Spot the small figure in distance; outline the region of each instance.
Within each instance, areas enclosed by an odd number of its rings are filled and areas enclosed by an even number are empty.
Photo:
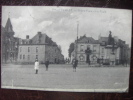
[[[38,59],[36,59],[35,62],[35,67],[34,65],[36,73],[34,74],[38,74],[39,64]]]
[[[49,61],[47,58],[45,62],[46,70],[47,71],[48,71]]]
[[[76,68],[78,64],[78,60],[77,59],[73,59],[72,63],[73,67],[73,72],[76,72]]]

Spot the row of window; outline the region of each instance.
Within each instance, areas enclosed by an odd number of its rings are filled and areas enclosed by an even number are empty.
[[[31,48],[29,47],[28,47],[28,51],[29,53]],[[38,51],[38,47],[36,47],[36,54]],[[20,52],[22,52],[22,47],[20,47]]]
[[[23,59],[24,60],[26,56],[26,55],[20,55],[20,59]],[[27,55],[27,57],[29,61],[30,59],[30,55]],[[38,55],[36,55],[36,59],[38,59]]]
[[[36,47],[36,53],[38,53],[38,47]],[[29,53],[31,48],[29,47],[28,47],[28,51]],[[22,52],[22,47],[20,47],[20,52]],[[56,48],[55,50],[55,54],[57,52]]]
[[[80,45],[80,51],[86,51],[84,49],[84,45]],[[93,52],[96,52],[97,47],[96,49],[97,46],[94,45],[93,48]],[[102,48],[102,53],[104,53],[104,48]],[[88,45],[87,48],[89,47],[90,49],[90,45]]]
[[[80,51],[86,51],[84,49],[84,45],[80,45]],[[94,45],[93,48],[93,52],[96,52],[96,47],[98,46]],[[90,45],[87,45],[87,48],[90,48]]]

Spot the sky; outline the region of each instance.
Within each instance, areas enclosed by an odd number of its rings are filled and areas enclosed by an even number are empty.
[[[98,39],[98,37],[101,33],[101,36],[106,37],[109,35],[109,31],[113,32],[112,33],[112,36],[118,36],[118,38],[124,40],[130,47],[131,45],[131,36],[132,14],[131,10],[113,9],[106,8],[102,8],[76,7],[65,7],[35,6],[3,6],[2,9],[2,25],[4,28],[8,18],[9,17],[10,17],[13,28],[15,34],[14,36],[25,39],[27,34],[31,38],[39,32],[45,33],[55,41],[59,46],[60,44],[62,51],[62,55],[63,53],[64,57],[68,57],[68,51],[70,43],[74,42],[77,36],[77,29],[78,31],[78,37],[85,35],[88,37],[93,37],[94,39]]]

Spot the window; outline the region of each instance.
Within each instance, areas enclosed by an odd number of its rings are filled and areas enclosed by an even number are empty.
[[[25,55],[23,55],[23,59],[25,59]]]
[[[20,47],[20,53],[22,51],[22,47]]]
[[[90,45],[87,45],[87,48],[90,48]]]
[[[28,60],[30,60],[30,55],[28,55]]]
[[[28,52],[30,52],[30,47],[28,47]]]
[[[38,59],[38,55],[36,55],[36,59]]]
[[[20,55],[20,59],[22,59],[22,55]]]
[[[80,45],[80,51],[84,51],[84,45]]]
[[[104,53],[104,48],[102,48],[102,53]]]
[[[36,54],[38,51],[38,47],[36,47]]]
[[[96,45],[94,45],[93,48],[93,52],[96,52]]]

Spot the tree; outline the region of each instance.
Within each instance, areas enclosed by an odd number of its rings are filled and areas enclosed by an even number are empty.
[[[71,43],[68,50],[69,56],[70,58],[71,56],[71,54],[74,50],[74,43]]]

